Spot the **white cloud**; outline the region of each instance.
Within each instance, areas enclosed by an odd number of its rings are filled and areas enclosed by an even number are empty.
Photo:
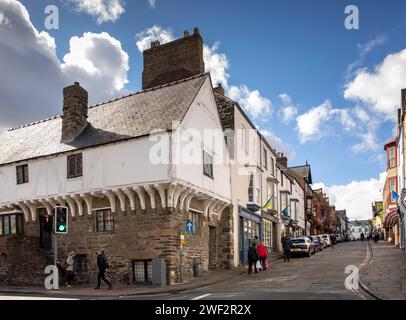
[[[229,68],[229,62],[226,55],[223,53],[218,53],[217,51],[219,47],[220,43],[216,42],[212,47],[205,45],[204,46],[203,52],[206,72],[210,72],[211,77],[212,79],[213,85],[217,86],[220,82],[224,88],[228,90],[228,82],[230,77],[227,71]]]
[[[272,105],[270,100],[262,96],[258,90],[250,91],[246,85],[241,85],[239,86],[231,86],[229,90],[228,94],[230,98],[236,101],[244,108],[246,112],[253,116],[255,118],[264,118],[272,114]]]
[[[377,140],[376,134],[376,130],[374,128],[370,128],[365,132],[360,134],[361,140],[361,142],[352,146],[352,151],[356,154],[372,151],[377,151],[381,150],[382,146]]]
[[[281,111],[282,115],[282,119],[284,123],[288,123],[295,119],[298,113],[298,111],[297,107],[292,104],[292,100],[290,96],[285,93],[283,93],[278,96],[279,98],[282,102],[283,106]]]
[[[90,96],[93,92],[98,93],[98,99],[111,97],[116,93],[121,91],[128,82],[127,75],[129,68],[129,58],[127,53],[123,50],[120,42],[105,32],[98,34],[88,32],[81,37],[72,37],[70,41],[70,51],[63,59],[62,69],[65,75],[80,82],[89,91]]]
[[[335,205],[337,210],[346,209],[347,211],[347,215],[351,220],[360,219],[370,219],[372,216],[371,204],[375,201],[382,200],[382,191],[386,176],[386,172],[380,174],[379,179],[375,178],[372,178],[368,180],[354,181],[345,185],[337,185],[327,186],[323,183],[316,183],[312,185],[313,189],[323,188],[329,197],[331,202]]]
[[[101,24],[105,22],[114,22],[118,20],[121,15],[125,13],[124,2],[123,0],[67,0],[74,4],[76,11],[80,12],[84,12],[96,18],[97,23]]]
[[[358,43],[357,46],[360,53],[360,56],[363,57],[370,52],[376,47],[380,46],[386,43],[389,39],[389,38],[387,35],[383,34],[380,35],[379,35],[374,39],[371,40],[366,43],[362,44]]]
[[[348,110],[344,109],[342,109],[337,111],[340,117],[340,121],[342,126],[343,126],[344,130],[348,132],[353,131],[356,127],[356,123]]]
[[[150,6],[150,7],[155,9],[156,7],[156,0],[148,0],[148,2]]]
[[[31,22],[27,10],[18,0],[0,0],[0,11],[3,17],[0,26],[0,69],[2,74],[7,74],[7,77],[0,77],[0,114],[0,127],[6,128],[37,120],[61,113],[62,95],[62,88],[78,80],[89,91],[90,103],[98,102],[102,100],[116,96],[127,81],[128,56],[121,48],[120,43],[106,33],[98,34],[87,33],[80,37],[73,37],[69,53],[65,56],[63,65],[58,59],[55,51],[56,45],[54,38],[45,32],[38,32]]]
[[[385,120],[389,120],[396,121],[397,114],[396,110],[400,107],[400,90],[406,87],[406,49],[403,49],[402,51],[388,55],[381,64],[375,67],[374,71],[370,72],[366,69],[359,70],[355,78],[345,86],[344,97],[348,99],[363,103],[370,108],[372,112],[378,113]]]
[[[155,41],[159,41],[162,44],[175,40],[175,38],[171,30],[172,29],[165,29],[160,26],[156,25],[153,26],[141,32],[136,35],[136,39],[138,40],[136,43],[138,49],[141,53],[151,47],[151,42]]]
[[[301,143],[305,143],[311,140],[316,140],[322,137],[326,132],[321,126],[331,118],[332,114],[332,109],[331,102],[327,100],[322,104],[316,107],[312,108],[305,113],[297,117],[297,127],[299,134],[299,138]]]
[[[358,43],[357,45],[359,53],[359,55],[358,59],[354,62],[348,65],[346,71],[346,77],[347,79],[351,78],[354,74],[354,70],[355,70],[360,67],[363,63],[365,56],[375,48],[384,44],[389,40],[389,38],[386,34],[383,34],[379,35],[375,38],[363,44]]]

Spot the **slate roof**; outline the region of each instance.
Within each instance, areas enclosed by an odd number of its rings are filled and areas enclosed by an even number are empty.
[[[61,137],[62,118],[59,116],[6,131],[0,137],[0,165],[76,150],[148,135],[154,129],[172,130],[172,121],[182,121],[194,99],[205,81],[209,77],[208,73],[200,75],[126,96],[118,99],[100,104],[89,108],[88,113],[88,120],[89,124],[84,130],[71,144],[60,143]]]
[[[290,167],[289,169],[297,174],[301,177],[305,179],[306,179],[309,184],[312,184],[312,180],[311,171],[310,165],[302,165],[304,166]]]

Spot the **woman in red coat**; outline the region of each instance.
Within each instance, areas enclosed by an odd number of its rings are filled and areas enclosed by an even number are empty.
[[[266,270],[267,269],[267,265],[266,260],[268,255],[267,250],[263,243],[261,242],[258,246],[258,255],[262,265],[262,270]]]

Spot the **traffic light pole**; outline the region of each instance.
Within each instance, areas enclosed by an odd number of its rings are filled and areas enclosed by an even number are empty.
[[[57,266],[57,258],[58,246],[57,239],[57,235],[54,231],[54,264],[56,268]]]

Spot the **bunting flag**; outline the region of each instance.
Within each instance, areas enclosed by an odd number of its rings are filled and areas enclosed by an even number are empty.
[[[273,194],[266,203],[263,207],[265,209],[267,209],[272,204],[273,200],[274,194]]]

